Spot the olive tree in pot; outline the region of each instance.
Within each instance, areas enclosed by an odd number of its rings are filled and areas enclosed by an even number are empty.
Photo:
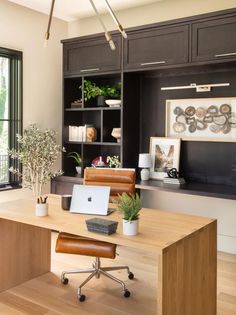
[[[76,165],[75,167],[78,174],[81,175],[82,171],[82,162],[81,155],[77,152],[72,152],[68,153],[67,157],[69,158],[73,158],[75,161]]]
[[[114,203],[117,204],[117,210],[123,213],[123,234],[126,235],[134,235],[138,234],[139,220],[139,213],[142,208],[141,201],[141,200],[138,194],[134,195],[130,195],[126,193],[122,193],[122,195],[119,195],[119,197],[118,201],[114,199]]]
[[[23,172],[11,166],[9,170],[13,173],[21,177],[22,179],[23,186],[32,190],[36,203],[36,216],[46,216],[48,212],[47,196],[43,196],[43,186],[53,178],[62,174],[62,170],[56,171],[52,171],[52,167],[58,156],[58,155],[62,150],[60,146],[56,144],[56,135],[55,131],[48,129],[42,132],[34,123],[23,131],[23,135],[17,134],[18,150],[13,149],[9,151],[9,156],[13,159],[18,159],[23,168]]]

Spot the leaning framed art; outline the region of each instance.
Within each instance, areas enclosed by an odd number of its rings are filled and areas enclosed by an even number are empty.
[[[151,156],[152,164],[150,171],[150,177],[154,179],[162,179],[167,176],[167,171],[172,168],[176,168],[178,171],[179,167],[180,147],[180,139],[169,138],[161,137],[150,137],[150,152]]]
[[[236,141],[236,97],[227,97],[223,98],[207,98],[185,99],[180,99],[166,100],[166,136],[169,137],[181,138],[183,140],[212,141]]]

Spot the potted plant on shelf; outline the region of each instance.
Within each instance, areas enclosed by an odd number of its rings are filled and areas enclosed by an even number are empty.
[[[112,168],[120,168],[121,166],[121,162],[119,160],[119,156],[115,156],[115,155],[113,156],[107,156],[106,161],[109,167]]]
[[[75,167],[78,174],[81,175],[82,171],[82,162],[81,155],[77,152],[70,152],[70,154],[69,152],[67,156],[68,158],[72,158],[74,159],[76,163],[76,167]]]
[[[56,171],[52,171],[51,169],[59,154],[62,150],[60,146],[56,144],[56,135],[55,131],[48,129],[42,132],[34,123],[23,131],[23,135],[17,134],[18,150],[13,149],[9,151],[9,156],[13,159],[18,159],[23,167],[23,172],[11,166],[9,170],[15,174],[19,175],[22,178],[23,186],[32,190],[36,203],[36,216],[46,216],[48,213],[47,197],[43,196],[43,186],[53,178],[62,174],[62,170]]]
[[[139,219],[139,213],[142,208],[141,201],[141,200],[138,194],[133,195],[129,195],[126,193],[122,193],[122,195],[119,195],[119,197],[118,201],[114,199],[114,203],[117,204],[117,210],[123,213],[123,234],[126,235],[135,235],[138,233]]]
[[[85,101],[87,101],[94,98],[97,98],[97,105],[100,106],[104,106],[105,99],[109,98],[119,98],[118,100],[116,100],[119,104],[120,106],[121,101],[120,101],[120,95],[121,83],[111,86],[108,85],[104,86],[98,86],[93,82],[89,80],[84,80],[83,84],[79,88],[83,90],[84,98]],[[108,104],[109,106],[109,101]]]

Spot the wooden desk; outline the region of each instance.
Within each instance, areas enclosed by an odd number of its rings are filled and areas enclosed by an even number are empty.
[[[85,219],[92,217],[90,216],[74,214],[61,210],[60,206],[55,204],[49,204],[49,216],[40,218],[35,216],[33,202],[28,200],[19,200],[0,204],[0,251],[1,255],[0,262],[0,292],[47,272],[50,271],[50,259],[51,229],[72,233],[114,243],[132,248],[137,248],[158,253],[157,270],[158,276],[157,293],[157,315],[216,315],[216,220],[211,219],[149,209],[142,209],[140,219],[140,233],[136,236],[123,236],[122,231],[121,217],[119,213],[114,213],[109,216],[110,219],[119,221],[117,233],[109,236],[88,232],[86,228]]]

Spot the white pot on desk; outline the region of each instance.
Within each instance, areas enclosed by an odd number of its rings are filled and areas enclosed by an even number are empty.
[[[47,216],[48,214],[48,204],[46,203],[36,203],[36,213],[35,211],[36,216],[40,217]]]
[[[123,233],[124,235],[128,235],[132,236],[133,235],[137,235],[138,233],[139,224],[139,220],[128,221],[124,219],[123,220]]]

